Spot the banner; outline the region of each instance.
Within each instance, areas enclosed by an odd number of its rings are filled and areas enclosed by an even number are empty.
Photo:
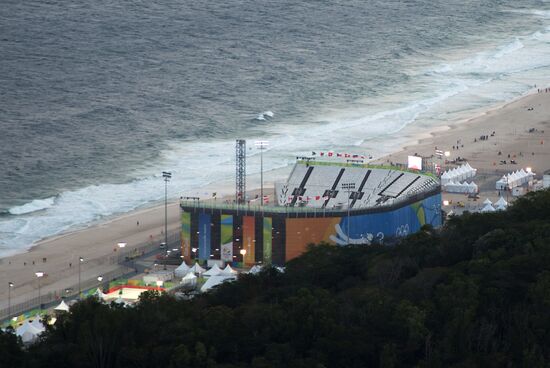
[[[268,217],[263,218],[263,264],[271,264],[272,256],[272,218]]]
[[[199,244],[199,259],[203,260],[207,260],[210,258],[211,246],[211,215],[204,213],[199,213],[199,232],[198,236]]]
[[[182,256],[186,259],[190,259],[191,243],[191,214],[186,212],[181,214],[181,246]]]
[[[221,253],[221,260],[228,262],[233,262],[233,215],[221,215],[220,229]]]
[[[242,245],[243,243],[243,248],[246,252],[244,262],[247,265],[251,265],[255,263],[255,217],[251,216],[243,216],[243,239]]]

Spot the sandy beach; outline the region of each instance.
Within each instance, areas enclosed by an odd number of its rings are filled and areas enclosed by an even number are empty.
[[[498,195],[494,189],[494,181],[504,174],[522,168],[531,167],[538,177],[550,167],[550,94],[536,92],[502,106],[493,108],[464,122],[438,130],[392,154],[374,161],[374,163],[405,162],[408,155],[415,154],[426,156],[434,155],[435,148],[452,153],[447,160],[454,160],[459,157],[467,159],[471,166],[479,170],[475,180],[481,191],[481,201],[486,197],[496,200]],[[12,304],[25,301],[37,296],[38,283],[34,273],[40,270],[48,275],[41,281],[42,294],[75,285],[78,277],[78,259],[83,256],[86,266],[82,271],[82,280],[95,278],[99,275],[115,269],[120,266],[105,261],[108,257],[117,255],[117,242],[126,242],[128,248],[141,246],[150,243],[160,243],[164,237],[164,205],[135,211],[90,227],[86,229],[68,233],[41,241],[26,253],[0,259],[0,278],[5,281],[0,287],[0,308],[7,308],[8,281],[16,284],[11,292]],[[168,233],[177,236],[179,225],[179,214],[178,203],[172,202],[168,208]],[[443,195],[454,201],[467,200],[464,195]],[[440,162],[444,168],[454,167],[449,163]],[[479,140],[482,135],[489,136],[488,140]],[[504,159],[508,164],[499,164]],[[518,164],[509,164],[512,159]]]

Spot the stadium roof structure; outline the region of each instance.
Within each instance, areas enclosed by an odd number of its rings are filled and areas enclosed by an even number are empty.
[[[235,204],[210,201],[194,201],[180,200],[181,209],[193,211],[203,209],[216,210],[238,214],[243,211],[252,215],[258,212],[275,214],[280,213],[294,217],[325,216],[343,214],[349,210],[358,213],[369,213],[382,212],[394,207],[400,207],[423,199],[441,192],[440,180],[431,173],[391,166],[332,161],[304,160],[298,159],[285,183],[275,183],[275,202],[262,206],[253,202]]]
[[[277,202],[279,206],[294,207],[308,207],[322,209],[354,209],[374,208],[379,206],[395,204],[412,196],[440,188],[440,181],[431,174],[419,171],[406,170],[391,166],[379,166],[364,164],[357,164],[317,161],[297,161],[286,183],[276,185]]]

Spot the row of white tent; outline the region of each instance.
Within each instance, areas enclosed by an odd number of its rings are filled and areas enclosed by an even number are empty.
[[[23,343],[29,343],[35,340],[41,333],[45,331],[45,328],[40,321],[39,316],[36,316],[32,322],[30,322],[27,320],[19,327],[15,331],[16,335],[21,337]]]
[[[478,185],[473,182],[467,183],[469,182],[463,182],[463,183],[451,181],[449,183],[442,185],[444,191],[448,192],[449,193],[477,193],[478,191]]]
[[[531,172],[526,172],[522,167],[522,169],[505,175],[500,179],[496,183],[496,189],[499,190],[511,189],[522,185],[529,182],[533,178],[535,174]]]
[[[441,175],[441,184],[443,185],[447,184],[451,182],[461,182],[473,177],[476,175],[477,169],[472,168],[469,163],[460,166],[446,171]]]
[[[487,198],[483,203],[484,207],[479,211],[483,213],[488,212],[492,212],[504,210],[508,207],[508,202],[502,197],[500,197],[498,201],[494,203],[493,203]]]
[[[183,263],[175,269],[174,273],[176,277],[185,277],[188,273],[197,274],[208,277],[215,276],[223,275],[230,276],[235,276],[238,272],[232,268],[228,263],[224,269],[222,269],[215,263],[212,268],[207,271],[203,268],[196,262],[191,268],[185,262],[181,262]]]

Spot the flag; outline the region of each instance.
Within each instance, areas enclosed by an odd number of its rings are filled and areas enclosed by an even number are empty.
[[[329,157],[332,157],[333,156],[333,152],[331,151],[329,151],[328,154]]]
[[[315,156],[316,154],[316,152],[312,151],[312,156]]]
[[[315,196],[315,200],[319,200],[321,196],[317,195],[319,196]]]
[[[263,203],[266,204],[264,203],[269,203],[269,195],[264,195],[263,198]]]
[[[320,152],[320,156],[324,156],[324,152]]]
[[[346,158],[349,158],[351,155],[347,153],[345,155]]]
[[[337,153],[337,157],[342,157],[342,154],[341,153]]]

